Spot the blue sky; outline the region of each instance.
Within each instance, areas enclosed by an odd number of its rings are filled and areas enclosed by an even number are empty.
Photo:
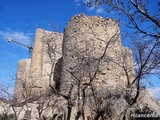
[[[1,0],[0,3],[0,56],[1,54],[0,61],[0,86],[3,86],[5,84],[10,84],[14,83],[15,75],[16,77],[17,64],[20,59],[23,59],[28,58],[28,49],[24,47],[11,42],[12,43],[9,43],[5,40],[9,37],[16,41],[20,42],[29,46],[31,45],[31,41],[34,39],[34,35],[36,30],[36,28],[40,27],[47,30],[55,30],[50,25],[51,22],[54,25],[59,27],[61,33],[62,31],[63,33],[63,29],[71,17],[76,14],[82,13],[82,12],[88,15],[99,15],[102,13],[102,9],[94,10],[91,8],[87,8],[83,5],[84,3],[78,0],[28,0]],[[46,16],[48,20],[45,19]],[[10,90],[13,91],[13,89]]]
[[[98,15],[104,17],[112,17],[110,16],[114,14],[113,13],[109,14],[106,13],[102,7],[98,8],[99,9],[89,8],[85,7],[83,2],[79,0],[22,0],[1,0],[0,5],[0,56],[1,54],[0,61],[0,85],[14,82],[14,80],[16,72],[18,60],[28,58],[28,49],[19,45],[13,43],[9,43],[5,41],[9,37],[17,41],[27,45],[31,45],[31,41],[34,39],[34,35],[37,27],[40,27],[47,30],[56,30],[51,27],[50,24],[51,23],[56,26],[60,27],[60,32],[63,32],[63,29],[71,17],[75,15],[80,13],[84,13],[87,15]],[[44,18],[47,17],[48,21]]]

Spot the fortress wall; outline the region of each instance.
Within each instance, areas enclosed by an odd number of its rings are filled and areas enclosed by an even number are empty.
[[[46,93],[46,91],[50,89],[49,84],[54,84],[54,80],[53,80],[55,64],[56,64],[58,59],[61,57],[62,49],[62,40],[63,34],[54,32],[50,32],[39,28],[36,31],[34,45],[32,54],[32,58],[29,60],[20,60],[18,64],[17,76],[16,80],[15,91],[15,97],[16,97],[18,102],[22,101],[22,100],[30,98],[34,96],[40,95]],[[26,82],[25,86],[27,89],[28,90],[24,90],[22,86],[21,81],[25,81]],[[51,81],[52,83],[49,82]],[[26,93],[27,91],[27,95]],[[22,94],[23,92],[23,96]]]
[[[31,62],[30,73],[30,77],[32,80],[32,77],[41,78],[42,76],[42,55],[43,57],[42,52],[42,44],[43,46],[42,42],[43,34],[43,30],[38,28],[36,31],[34,42],[34,46],[33,48]]]
[[[17,71],[16,80],[14,92],[14,95],[17,100],[17,102],[19,102],[25,99],[26,99],[27,93],[27,88],[28,90],[27,86],[28,82],[29,74],[31,59],[23,59],[18,62],[18,67]]]
[[[41,95],[47,92],[49,85],[51,81],[53,82],[51,84],[65,96],[65,99],[60,95],[51,97],[51,103],[53,103],[54,109],[49,111],[58,117],[58,116],[67,113],[67,107],[68,109],[66,98],[72,103],[68,106],[72,108],[71,119],[75,119],[75,115],[79,112],[78,109],[84,107],[85,118],[88,119],[89,116],[93,116],[95,112],[95,97],[102,107],[106,105],[101,100],[99,101],[98,97],[104,96],[106,102],[111,106],[111,110],[114,111],[110,118],[116,119],[119,114],[122,118],[121,114],[128,105],[123,95],[125,95],[127,82],[128,82],[124,68],[126,69],[130,82],[134,79],[134,68],[132,58],[132,51],[127,48],[122,46],[121,43],[120,32],[118,24],[115,20],[109,18],[105,19],[100,17],[87,16],[83,14],[79,14],[71,18],[66,27],[64,31],[64,36],[60,33],[51,32],[41,29],[37,29],[35,37],[35,42],[34,46],[31,60],[29,59],[20,60],[18,64],[17,76],[16,80],[15,91],[15,96],[18,102],[22,102],[23,100],[27,99],[36,95],[40,95],[42,98],[46,99],[47,107],[50,99],[43,96],[43,98]],[[159,111],[158,106],[156,109],[157,104],[153,100],[148,93],[142,91],[140,95],[140,99],[137,99],[136,108],[138,107],[143,108],[148,106],[154,110]],[[49,113],[48,109],[45,109],[42,115]],[[70,91],[71,97],[67,98],[69,91],[72,87],[74,88]],[[39,114],[36,114],[32,110],[32,118]],[[84,90],[84,88],[90,81],[91,83]],[[32,106],[33,110],[35,110],[38,108]],[[113,98],[108,98],[113,94]],[[132,96],[135,92],[135,89],[132,93]],[[122,97],[118,95],[122,93]],[[37,106],[38,104],[32,103]],[[117,96],[114,96],[115,92]],[[23,84],[24,82],[26,86]],[[108,94],[109,96],[105,96]],[[124,91],[123,86],[125,89]],[[113,105],[111,103],[112,101]]]
[[[54,84],[53,82],[53,78],[54,68],[57,61],[61,56],[62,40],[63,34],[59,33],[46,31],[42,29],[37,29],[35,39],[34,47],[32,55],[31,65],[29,78],[32,93],[33,95],[37,94],[38,95],[43,94],[48,90],[50,89],[49,84],[50,80],[52,83],[50,84]]]
[[[55,87],[60,87],[61,91],[68,92],[70,85],[75,84],[76,79],[72,76],[75,75],[77,80],[81,80],[81,85],[88,83],[93,76],[95,80],[94,79],[93,83],[97,88],[109,86],[125,86],[127,83],[127,79],[124,70],[120,65],[123,63],[129,68],[126,69],[130,70],[130,76],[134,76],[133,64],[132,59],[132,54],[130,50],[126,48],[121,45],[120,32],[118,24],[114,19],[108,18],[105,19],[101,17],[93,16],[87,16],[83,14],[79,14],[71,18],[66,27],[64,31],[64,37],[62,33],[51,32],[39,28],[36,30],[35,41],[31,61],[29,72],[29,76],[27,80],[27,86],[29,93],[28,97],[32,97],[34,95],[39,95],[43,94],[50,88],[49,84]],[[61,82],[61,86],[56,86],[60,84]],[[94,76],[95,72],[96,74],[95,78]]]
[[[114,90],[119,87],[121,89],[126,87],[128,82],[125,71],[123,65],[127,68],[127,71],[130,71],[130,75],[134,75],[133,69],[132,55],[130,49],[126,48],[121,45],[120,32],[118,24],[115,20],[109,18],[105,19],[100,17],[94,16],[87,16],[83,14],[79,14],[71,18],[66,27],[64,31],[64,35],[62,49],[63,62],[62,69],[62,78],[60,91],[63,94],[69,95],[68,94],[72,87],[73,87],[72,93],[72,97],[77,96],[78,89],[84,89],[85,85],[91,82],[94,88],[95,92],[98,91],[107,89],[110,90]],[[87,100],[89,100],[92,93],[90,88],[88,87],[85,94]],[[80,97],[83,93],[80,90]],[[74,120],[74,111],[72,116]]]
[[[120,32],[118,24],[115,20],[109,18],[105,19],[100,17],[86,16],[82,13],[71,18],[66,27],[64,32],[63,45],[62,50],[63,48],[63,57],[62,80],[62,86],[61,88],[62,92],[67,93],[71,85],[76,84],[76,81],[80,80],[82,85],[87,83],[94,77],[93,85],[98,86],[96,90],[109,86],[112,88],[118,85],[122,87],[126,86],[128,82],[125,71],[124,72],[123,63],[125,65],[134,79],[134,74],[132,58],[132,54],[130,50],[126,48],[121,45]],[[69,85],[66,87],[64,86]],[[95,75],[96,72],[96,76],[93,75]]]
[[[44,86],[46,88],[48,88],[50,83],[50,85],[55,85],[54,80],[55,66],[57,62],[62,56],[62,46],[63,34],[61,33],[54,32],[44,31],[43,42],[43,50],[42,52],[43,56],[42,65],[43,63],[42,70],[42,77],[43,75],[41,82],[45,83]]]

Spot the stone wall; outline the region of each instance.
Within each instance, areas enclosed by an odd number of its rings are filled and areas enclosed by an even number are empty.
[[[134,75],[132,59],[132,52],[128,49],[121,46],[120,32],[118,24],[114,19],[108,18],[105,19],[100,17],[86,16],[82,13],[71,18],[66,27],[64,31],[64,36],[60,33],[46,31],[42,29],[38,28],[36,32],[33,51],[32,54],[31,62],[26,62],[30,60],[19,61],[19,65],[17,73],[17,81],[15,88],[15,95],[18,101],[20,101],[25,98],[29,98],[35,95],[40,95],[44,93],[49,89],[49,85],[55,86],[63,91],[67,92],[68,87],[64,86],[69,85],[75,80],[71,74],[72,72],[78,79],[82,80],[82,84],[86,84],[90,81],[90,77],[93,77],[96,72],[98,72],[96,75],[95,85],[101,86],[102,85],[107,86],[120,84],[123,86],[127,84],[127,79],[123,69],[120,64],[124,63],[130,73],[129,77],[133,77]],[[22,89],[22,83],[18,81],[24,81],[26,89]],[[63,57],[62,54],[62,48],[63,50]],[[63,45],[61,44],[63,39]]]
[[[30,71],[29,77],[30,85],[32,88],[32,94],[42,94],[46,92],[49,88],[49,84],[53,84],[54,69],[55,65],[56,64],[58,59],[61,57],[62,41],[63,34],[54,32],[45,31],[41,29],[37,29],[35,38],[35,42],[33,51],[32,55]],[[51,82],[53,83],[50,83]]]
[[[30,66],[31,60],[32,59],[23,59],[18,62],[18,66],[16,80],[15,86],[14,93],[15,98],[19,101],[23,100],[27,98],[27,92],[28,90],[27,85],[29,77]]]
[[[15,90],[15,96],[21,105],[26,103],[21,101],[31,98],[37,98],[36,96],[42,97],[31,102],[30,107],[34,109],[31,112],[31,119],[37,119],[38,113],[38,105],[42,103],[46,104],[44,111],[44,116],[50,114],[50,118],[54,116],[59,117],[66,117],[70,107],[72,109],[71,114],[71,120],[74,120],[79,113],[81,119],[83,111],[85,114],[85,119],[93,119],[94,115],[96,115],[95,110],[110,110],[112,114],[110,119],[116,119],[117,116],[122,119],[124,111],[129,105],[126,97],[128,91],[131,93],[130,96],[134,96],[136,91],[131,88],[130,92],[126,86],[134,79],[134,70],[132,58],[132,51],[121,45],[120,30],[117,21],[110,18],[104,18],[96,16],[87,16],[83,14],[78,14],[70,19],[64,30],[64,35],[61,33],[51,32],[38,28],[36,32],[33,51],[31,59],[21,60],[19,61],[18,66],[17,76]],[[153,110],[152,104],[157,105],[148,94],[145,90],[140,96],[133,107],[137,109],[138,108],[150,107]],[[55,89],[54,93],[52,90],[52,95],[42,96],[50,90],[50,85]],[[20,119],[24,116],[25,110],[21,116]],[[159,111],[159,106],[154,110]]]
[[[127,79],[125,74],[123,68],[118,65],[122,63],[121,62],[126,64],[128,70],[130,70],[130,77],[134,76],[133,67],[131,70],[131,66],[133,66],[132,59],[132,55],[131,51],[126,48],[121,46],[120,32],[118,24],[114,19],[108,18],[105,19],[100,17],[86,16],[82,13],[71,18],[66,27],[64,31],[64,38],[62,33],[49,32],[39,28],[36,32],[33,51],[32,54],[31,62],[28,60],[19,61],[19,67],[17,73],[17,80],[15,88],[15,95],[18,101],[20,101],[25,98],[29,98],[34,95],[39,95],[46,92],[49,88],[49,84],[55,86],[59,89],[61,83],[61,91],[66,91],[74,80],[72,75],[69,73],[74,73],[77,78],[82,80],[83,84],[86,84],[91,79],[88,77],[93,77],[95,72],[99,72],[96,76],[95,84],[100,86],[102,85],[106,86],[111,84],[115,86],[120,83],[123,85],[127,85]],[[24,81],[26,89],[22,90],[21,83],[17,81]],[[63,50],[63,65],[62,62],[62,48]],[[62,43],[62,38],[63,40],[63,46]],[[25,65],[27,61],[27,66],[26,65]],[[68,87],[64,86],[68,85]]]
[[[128,81],[127,80],[126,75],[122,66],[122,62],[128,68],[126,68],[130,73],[129,77],[134,77],[134,74],[132,58],[132,52],[127,48],[121,46],[120,32],[118,24],[116,21],[110,18],[105,19],[100,17],[87,16],[83,14],[79,14],[71,18],[65,29],[64,33],[63,44],[63,59],[62,80],[62,84],[70,86],[77,80],[74,79],[80,80],[84,84],[88,84],[93,77],[96,80],[93,80],[94,85],[103,86],[115,86],[119,85],[126,86]],[[63,91],[67,92],[70,87],[62,87]],[[96,76],[94,76],[95,74],[96,72]]]
[[[54,72],[54,68],[57,61],[61,56],[62,46],[62,40],[63,34],[54,32],[50,32],[39,28],[36,31],[34,45],[31,59],[28,59],[20,60],[18,64],[17,76],[16,80],[15,91],[15,96],[18,102],[22,101],[23,100],[28,99],[34,96],[34,95],[37,96],[43,94],[50,88],[49,85],[49,84],[53,85],[54,84],[53,80]]]

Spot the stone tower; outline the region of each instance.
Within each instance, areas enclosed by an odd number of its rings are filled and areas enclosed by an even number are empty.
[[[50,80],[52,79],[53,81],[54,68],[57,61],[61,56],[62,46],[62,42],[63,34],[59,33],[46,31],[42,29],[38,28],[36,31],[34,45],[31,59],[27,59],[21,60],[19,61],[18,66],[16,81],[15,89],[14,93],[17,100],[19,102],[23,100],[28,99],[34,96],[38,96],[43,94],[47,91],[49,90],[49,84],[53,84],[54,83]]]
[[[66,27],[64,32],[63,45],[63,59],[62,80],[62,88],[61,88],[63,93],[67,93],[71,85],[75,82],[80,80],[82,85],[87,84],[92,80],[94,85],[101,87],[111,86],[114,87],[118,85],[121,86],[126,86],[129,81],[128,80],[124,71],[124,68],[120,66],[123,62],[130,73],[129,77],[134,77],[134,74],[132,58],[132,52],[126,48],[121,46],[120,32],[118,24],[114,19],[108,18],[105,19],[100,17],[87,16],[83,14],[79,14],[71,18]],[[68,85],[68,87],[63,87],[64,86]]]
[[[38,93],[39,94],[45,93],[49,87],[49,83],[53,76],[52,74],[54,74],[51,72],[54,72],[54,66],[57,61],[61,56],[62,42],[63,35],[60,33],[45,31],[41,29],[37,29],[37,31],[36,33],[34,47],[31,60],[31,63],[29,77],[29,83],[31,87],[32,91],[31,93],[34,95]]]
[[[62,33],[51,32],[38,28],[36,32],[32,57],[30,60],[23,60],[19,61],[16,84],[15,89],[15,96],[19,102],[23,100],[28,99],[35,96],[40,96],[49,90],[49,85],[53,85],[59,92],[59,90],[63,93],[67,93],[70,87],[74,82],[76,83],[75,79],[80,80],[82,85],[87,84],[94,78],[93,83],[96,86],[102,87],[111,86],[115,86],[119,85],[124,86],[129,82],[122,67],[120,67],[120,63],[125,63],[125,66],[129,66],[127,68],[130,77],[134,76],[133,66],[132,59],[132,54],[130,50],[126,48],[121,46],[120,32],[118,24],[114,19],[108,18],[105,19],[100,17],[94,16],[87,16],[83,14],[79,14],[71,18],[64,30],[64,37]]]
[[[93,119],[95,115],[97,115],[107,109],[107,116],[111,119],[117,119],[117,115],[121,120],[124,116],[124,110],[129,109],[128,99],[126,95],[134,96],[135,93],[134,86],[129,89],[127,85],[131,83],[134,78],[134,70],[132,58],[132,51],[121,45],[120,30],[117,21],[110,18],[104,18],[96,16],[87,16],[83,14],[78,14],[70,19],[64,30],[64,33],[51,32],[38,28],[36,32],[33,51],[31,59],[24,59],[19,61],[18,64],[17,76],[15,88],[15,97],[17,98],[17,102],[21,102],[26,99],[35,98],[34,104],[39,104],[39,101],[43,101],[46,105],[47,109],[42,109],[47,112],[43,114],[51,113],[51,117],[57,117],[52,119],[66,118],[67,116],[71,116],[71,120],[85,118],[86,120]],[[145,96],[147,92],[145,91],[140,95],[141,97],[133,107],[145,107],[148,105],[150,106],[146,108],[154,108],[159,105],[153,103],[150,96]],[[52,96],[44,96],[50,88],[50,84],[54,88],[54,92],[52,92]],[[38,113],[31,111],[34,118]],[[159,111],[158,106],[155,111]],[[37,97],[43,98],[38,100]],[[36,107],[34,110],[40,109]],[[68,114],[70,110],[71,114]]]
[[[71,115],[71,120],[76,118],[75,114],[82,109],[84,109],[86,119],[88,119],[87,116],[91,115],[90,111],[94,111],[92,106],[90,106],[90,103],[95,104],[90,101],[94,101],[93,94],[93,88],[95,93],[102,94],[98,92],[100,91],[106,93],[108,88],[109,91],[116,91],[118,86],[120,89],[126,88],[127,84],[133,80],[134,76],[134,72],[132,58],[132,53],[129,49],[124,47],[121,45],[120,32],[118,24],[114,19],[108,18],[105,19],[101,17],[93,16],[87,16],[83,14],[79,14],[71,18],[66,27],[65,27],[63,40],[62,55],[63,60],[62,71],[61,75],[62,75],[61,83],[60,92],[65,95],[70,95],[71,100],[74,104],[73,111]],[[88,102],[86,105],[82,103]],[[127,76],[125,70],[126,70],[128,75]]]
[[[32,59],[22,59],[24,60],[20,60],[18,63],[18,65],[16,77],[16,81],[14,91],[14,95],[17,101],[19,102],[25,99],[26,99],[26,94],[28,93],[26,93],[28,90],[27,85],[29,77],[30,66],[31,60]]]

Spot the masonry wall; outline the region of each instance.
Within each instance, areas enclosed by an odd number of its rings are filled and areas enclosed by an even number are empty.
[[[83,14],[79,14],[71,18],[64,30],[64,34],[62,52],[63,59],[62,72],[61,90],[60,90],[62,94],[67,95],[71,94],[71,100],[74,104],[72,115],[71,119],[75,119],[75,113],[78,112],[78,105],[83,105],[83,97],[88,104],[83,106],[84,108],[86,118],[88,114],[93,114],[89,111],[94,111],[92,106],[88,107],[92,100],[94,102],[92,87],[95,93],[99,93],[99,91],[106,93],[108,89],[110,91],[116,91],[118,87],[121,89],[126,88],[127,84],[133,80],[134,76],[133,64],[132,59],[132,53],[129,49],[122,46],[121,43],[120,32],[118,24],[114,19],[108,18],[105,19],[100,17],[94,16],[87,16]],[[124,68],[126,69],[128,74],[128,79]],[[86,86],[85,93],[85,99],[84,96],[84,91],[83,91]],[[95,103],[93,102],[92,105]]]
[[[32,55],[30,71],[29,77],[30,77],[29,82],[32,89],[32,94],[35,95],[35,94],[39,95],[45,93],[48,89],[49,91],[49,84],[54,84],[53,82],[54,70],[55,65],[58,59],[61,57],[62,41],[63,34],[59,33],[46,31],[41,29],[37,29],[35,38],[35,42],[33,51]],[[50,83],[51,81],[52,83]]]
[[[117,119],[117,115],[122,120],[124,111],[128,107],[128,103],[124,98],[128,89],[125,86],[134,79],[134,70],[132,58],[132,51],[121,45],[120,30],[117,21],[110,18],[103,18],[95,16],[87,16],[83,14],[79,14],[71,18],[64,30],[64,35],[60,33],[46,31],[40,28],[36,30],[35,41],[31,59],[20,60],[18,64],[17,76],[15,90],[15,97],[17,98],[17,102],[22,102],[22,101],[39,95],[42,99],[35,101],[30,105],[32,109],[32,119],[38,115],[37,109],[37,105],[39,105],[39,101],[45,102],[47,109],[45,108],[41,115],[45,115],[50,114],[52,118],[54,114],[58,120],[59,115],[60,116],[66,117],[69,108],[72,108],[71,119],[75,119],[75,115],[81,114],[83,108],[84,110],[84,115],[85,119],[91,119],[91,116],[94,116],[96,109],[103,110],[103,106],[108,110],[112,110],[113,112],[110,119]],[[141,94],[134,107],[140,107],[149,105],[149,108],[156,108],[157,112],[159,109],[153,100],[148,97],[148,93],[139,93]],[[52,96],[42,96],[50,89],[50,85],[54,87],[59,93],[59,95],[52,93]],[[133,90],[132,94],[134,94],[136,90]],[[99,108],[97,104],[100,104]]]
[[[42,95],[50,89],[49,85],[53,85],[54,83],[53,77],[54,75],[54,68],[57,61],[61,56],[62,46],[62,40],[63,34],[54,32],[50,32],[39,28],[36,31],[34,45],[31,59],[29,61],[28,59],[20,60],[19,63],[18,67],[17,74],[15,89],[15,98],[16,96],[18,102],[22,101],[23,100],[28,99],[34,96],[37,96]],[[25,83],[25,88],[27,89],[23,89],[22,84],[23,83]]]
[[[14,93],[14,95],[17,101],[21,101],[26,99],[27,97],[27,93],[28,95],[27,90],[28,92],[27,83],[29,78],[29,74],[30,68],[31,59],[23,59],[18,62],[18,66],[16,78]]]
[[[91,78],[94,78],[93,84],[99,86],[100,88],[108,86],[113,87],[119,85],[123,86],[127,85],[127,79],[123,67],[119,66],[123,63],[127,66],[128,71],[130,71],[130,77],[134,76],[132,57],[132,54],[130,50],[126,48],[121,46],[120,32],[118,24],[114,19],[108,18],[105,19],[100,17],[94,16],[87,16],[83,14],[79,14],[71,18],[66,27],[64,32],[63,45],[63,61],[62,80],[62,84],[69,87],[62,87],[62,92],[67,93],[70,87],[75,81],[79,80],[83,83],[80,84],[86,84],[90,82]],[[96,72],[96,76],[94,76],[95,74]]]
[[[111,86],[113,87],[118,85],[125,86],[128,81],[125,73],[122,67],[120,67],[120,64],[125,63],[125,66],[128,66],[127,70],[130,71],[129,77],[133,77],[134,73],[132,59],[132,54],[130,50],[126,48],[121,46],[120,32],[118,24],[114,19],[108,18],[105,19],[100,17],[94,16],[87,16],[83,14],[79,14],[71,18],[64,30],[64,36],[60,33],[46,31],[42,29],[38,28],[36,31],[33,51],[31,61],[27,66],[23,66],[25,59],[23,62],[19,61],[22,65],[18,68],[18,72],[17,81],[15,88],[15,94],[18,101],[22,101],[25,97],[25,100],[34,96],[40,96],[46,93],[50,89],[49,85],[51,85],[59,90],[63,93],[67,93],[70,87],[75,81],[73,74],[77,77],[77,79],[81,80],[81,84],[85,84],[89,82],[96,72],[96,76],[93,82],[94,86],[99,86],[97,90],[102,87]],[[16,90],[21,86],[20,80],[26,82],[26,86],[27,90],[20,88],[22,90]],[[29,71],[23,73],[28,74],[24,77],[20,71],[24,69]]]

